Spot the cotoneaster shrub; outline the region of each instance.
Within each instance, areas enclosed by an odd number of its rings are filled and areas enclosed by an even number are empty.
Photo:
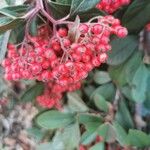
[[[18,92],[21,94],[19,103],[27,103],[32,101],[35,106],[39,109],[39,113],[36,117],[33,127],[30,131],[35,131],[34,136],[40,136],[38,143],[43,143],[35,149],[47,150],[45,149],[56,150],[72,150],[76,149],[83,150],[100,150],[119,149],[146,148],[150,146],[149,125],[148,115],[150,114],[149,109],[149,102],[150,98],[148,90],[150,86],[149,55],[150,46],[149,45],[150,40],[149,36],[150,8],[150,1],[128,0],[36,0],[30,1],[26,0],[22,5],[13,5],[12,1],[7,1],[9,6],[0,9],[1,57],[1,65],[3,68],[3,78],[10,84],[19,85],[30,82],[26,92]],[[9,104],[9,93],[7,98],[2,94],[2,100],[6,100]],[[39,127],[45,128],[43,133]],[[46,145],[43,141],[47,141]]]

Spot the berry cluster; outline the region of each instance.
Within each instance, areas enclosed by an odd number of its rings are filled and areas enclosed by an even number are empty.
[[[94,68],[100,66],[100,64],[105,63],[107,59],[107,51],[111,50],[111,47],[109,43],[111,34],[116,34],[118,37],[123,38],[127,35],[127,30],[120,25],[120,21],[112,16],[106,16],[104,17],[100,17],[94,18],[87,23],[80,23],[77,27],[73,22],[68,24],[65,26],[56,28],[56,30],[53,35],[49,29],[45,27],[39,28],[38,32],[38,36],[34,37],[30,37],[30,40],[18,47],[12,44],[8,44],[8,51],[7,58],[3,61],[3,65],[5,69],[5,78],[8,80],[14,80],[27,79],[31,80],[36,79],[36,80],[44,82],[46,86],[45,89],[44,94],[37,98],[38,103],[44,107],[50,108],[54,106],[58,108],[61,106],[59,101],[61,98],[63,93],[67,91],[73,91],[80,88],[81,84],[81,81],[87,77],[89,72]],[[74,33],[72,29],[76,29]]]
[[[150,31],[150,23],[148,23],[145,28],[146,28],[147,31]]]
[[[108,13],[111,14],[121,7],[125,5],[128,5],[130,2],[130,0],[101,0],[99,3],[99,5],[98,3],[96,7],[101,10],[103,10]]]

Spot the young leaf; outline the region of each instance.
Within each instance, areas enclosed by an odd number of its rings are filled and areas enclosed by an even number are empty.
[[[138,40],[137,36],[130,35],[125,38],[123,39],[120,39],[116,37],[111,41],[112,49],[113,50],[109,53],[109,57],[107,58],[109,58],[107,62],[110,65],[119,65],[127,60],[131,55],[137,47],[138,45]]]
[[[70,39],[71,39],[72,42],[77,42],[80,36],[79,25],[80,27],[80,20],[79,16],[76,16],[76,18],[74,22],[74,24],[71,29],[70,29],[68,34]]]
[[[44,89],[44,85],[42,83],[38,83],[34,85],[30,88],[22,95],[20,99],[21,99],[22,102],[26,102],[33,101],[37,96],[41,95]]]
[[[7,49],[7,45],[9,40],[10,32],[12,31],[7,31],[5,34],[1,35],[0,36],[0,63],[1,63],[5,56]]]
[[[36,122],[40,127],[47,129],[52,129],[61,128],[69,125],[74,122],[75,122],[75,115],[70,113],[65,113],[53,110],[49,111],[48,111],[41,113],[38,117],[37,115]]]
[[[72,0],[72,2],[70,12],[71,17],[72,16],[79,13],[88,11],[89,10],[95,7],[98,2],[100,2],[100,0]]]

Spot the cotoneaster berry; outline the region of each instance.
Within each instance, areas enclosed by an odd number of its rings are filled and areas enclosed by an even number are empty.
[[[110,14],[111,14],[121,7],[125,5],[128,5],[129,4],[131,0],[101,0],[99,3],[99,5],[98,3],[96,7],[100,10],[102,10]]]
[[[38,35],[34,37],[30,37],[29,41],[23,46],[17,46],[13,44],[8,44],[8,52],[7,57],[2,64],[5,69],[5,79],[10,80],[14,80],[16,81],[21,79],[30,80],[35,80],[40,81],[45,83],[45,90],[43,95],[37,97],[37,102],[42,106],[48,108],[55,107],[59,109],[61,105],[60,99],[62,98],[64,92],[78,90],[81,86],[81,81],[87,77],[89,72],[96,67],[98,67],[103,63],[105,63],[108,57],[107,52],[112,49],[109,43],[111,34],[116,34],[118,37],[123,38],[127,35],[127,30],[120,25],[120,21],[112,16],[107,16],[101,17],[101,16],[97,18],[96,17],[95,22],[80,23],[78,28],[78,32],[71,36],[70,37],[70,33],[74,25],[75,24],[70,24],[65,27],[59,27],[54,35],[44,33],[50,33],[49,29],[43,26],[38,29]],[[76,36],[77,33],[79,35],[77,39],[73,40],[72,36]]]

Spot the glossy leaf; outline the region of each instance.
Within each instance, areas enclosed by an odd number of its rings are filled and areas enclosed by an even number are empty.
[[[97,144],[96,144],[89,149],[91,150],[105,150],[105,143],[101,142]]]
[[[70,12],[71,17],[72,16],[79,13],[88,11],[88,9],[89,11],[92,7],[93,9],[100,0],[72,0],[72,2]]]
[[[0,20],[0,34],[8,30],[16,28],[16,27],[24,21],[25,20],[20,18],[12,19],[8,17],[1,17]]]
[[[122,20],[124,25],[127,27],[130,32],[138,32],[142,30],[143,27],[144,29],[145,24],[149,22],[150,20],[150,1],[148,0],[140,1],[142,0],[134,0],[134,2],[130,5],[129,6],[127,10],[124,15]]]
[[[94,131],[100,126],[103,121],[103,119],[99,116],[94,115],[90,114],[79,114],[79,118],[78,119],[80,124],[86,125],[85,126],[85,127],[87,130]]]
[[[111,81],[111,79],[108,73],[104,71],[96,71],[96,73],[95,73],[93,78],[94,78],[95,83],[99,84],[103,84],[107,83]]]
[[[51,11],[54,18],[59,19],[60,19],[68,15],[70,10],[70,5],[66,4],[59,3],[57,2],[49,1],[48,3]]]
[[[133,100],[137,102],[144,102],[142,101],[146,100],[146,93],[148,89],[147,88],[147,84],[148,78],[150,75],[150,71],[148,71],[148,70],[144,64],[141,64],[136,72],[132,82],[132,88],[133,86],[132,91]]]
[[[88,130],[90,131],[86,131],[82,134],[81,138],[81,142],[83,145],[87,145],[94,141],[97,135],[97,132],[92,130]]]
[[[128,134],[127,138],[131,146],[140,147],[138,148],[146,147],[150,146],[150,136],[141,131],[132,129],[130,129]]]
[[[116,139],[119,143],[119,144],[123,146],[128,145],[127,138],[127,133],[126,132],[120,124],[116,122],[113,123],[113,127],[115,130],[116,135]]]
[[[25,92],[21,97],[22,98],[20,98],[22,102],[30,102],[34,100],[35,100],[36,97],[42,94],[44,89],[44,85],[42,83],[38,83],[34,85],[26,91]]]
[[[78,122],[73,123],[75,124],[71,124],[63,129],[64,130],[58,130],[55,135],[53,139],[53,143],[52,143],[54,147],[58,147],[59,144],[59,147],[62,147],[61,150],[63,149],[64,150],[70,150],[77,149],[78,146],[80,141],[80,133],[79,126]],[[57,148],[55,149],[59,149],[61,148]]]
[[[76,112],[87,112],[88,110],[88,108],[81,98],[78,94],[74,92],[69,92],[71,93],[67,93],[68,101],[68,106],[71,111]]]
[[[123,99],[121,99],[118,106],[118,110],[116,114],[116,117],[115,117],[118,123],[120,123],[120,125],[127,129],[135,127],[134,126],[133,121],[130,113]]]
[[[110,142],[114,142],[116,137],[116,134],[114,129],[112,125],[108,123],[105,123],[103,124],[99,127],[98,134],[103,137],[104,141]]]
[[[48,111],[41,113],[38,117],[37,115],[36,122],[40,127],[47,129],[52,129],[61,128],[69,125],[75,122],[75,115],[70,113],[65,113],[53,110],[49,111]]]
[[[115,90],[116,90],[114,85],[112,83],[109,83],[105,84],[101,86],[100,86],[95,90],[94,91],[91,95],[90,99],[91,97],[91,101],[96,93],[97,95],[97,93],[101,95],[108,101],[113,101],[115,94]]]
[[[121,39],[116,37],[112,39],[114,40],[111,41],[112,49],[112,50],[113,51],[109,52],[109,57],[107,58],[109,58],[107,62],[110,65],[119,65],[126,61],[131,55],[137,47],[138,45],[138,41],[137,36],[134,36],[130,35],[126,37],[127,38]]]
[[[97,93],[98,94],[95,94],[93,99],[94,99],[95,106],[99,109],[105,112],[108,112],[108,104],[104,97],[101,95]]]

